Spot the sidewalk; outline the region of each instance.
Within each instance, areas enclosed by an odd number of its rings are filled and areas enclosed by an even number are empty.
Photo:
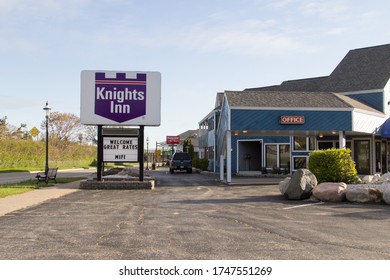
[[[241,186],[260,185],[277,185],[286,178],[284,177],[255,177],[237,176],[233,176],[232,178],[232,182],[227,185],[232,186]]]
[[[58,198],[64,195],[74,192],[78,191],[80,181],[70,182],[72,183],[61,184],[50,187],[45,187],[31,191],[26,192],[21,194],[8,196],[4,198],[0,198],[0,217],[8,213],[21,209],[32,206],[37,205],[47,200]]]
[[[271,175],[267,177],[266,176],[242,175],[234,175],[232,176],[232,180],[231,182],[227,184],[226,181],[226,175],[225,175],[223,183],[224,183],[229,186],[240,186],[261,185],[277,185],[287,177],[289,177],[288,175],[284,176],[281,176]],[[211,176],[215,177],[216,180],[219,180],[219,174],[217,173],[209,172],[205,171],[201,171],[200,174],[204,176]]]

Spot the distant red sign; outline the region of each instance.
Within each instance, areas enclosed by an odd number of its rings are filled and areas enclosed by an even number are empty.
[[[166,143],[169,145],[175,145],[180,144],[180,136],[166,136]]]

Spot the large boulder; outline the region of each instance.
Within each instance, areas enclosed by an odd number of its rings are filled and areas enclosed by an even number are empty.
[[[287,177],[282,181],[280,181],[279,185],[279,189],[282,194],[284,194],[289,183],[291,179],[291,177]]]
[[[390,172],[386,172],[388,173],[383,174],[381,178],[385,181],[389,181],[390,179]]]
[[[346,200],[347,185],[344,183],[335,183],[325,182],[327,183],[322,183],[316,186],[313,190],[313,196],[317,199],[321,201],[328,202],[341,202]]]
[[[279,184],[279,188],[283,196],[288,199],[295,200],[300,200],[310,198],[313,189],[317,184],[317,180],[314,174],[307,169],[299,169],[292,175],[291,179],[283,181]]]
[[[346,196],[347,200],[351,202],[366,203],[378,203],[382,201],[383,194],[379,189],[373,188],[347,188],[347,191]]]
[[[383,192],[383,200],[385,203],[390,205],[390,188],[386,188]]]

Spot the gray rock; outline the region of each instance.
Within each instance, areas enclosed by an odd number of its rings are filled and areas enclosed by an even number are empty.
[[[381,190],[374,188],[357,188],[351,189],[347,188],[347,191],[346,196],[347,200],[351,202],[366,203],[378,203],[382,201],[383,194]]]
[[[384,190],[383,193],[383,200],[385,203],[390,205],[390,188],[388,188]]]
[[[347,185],[344,183],[337,183],[325,182],[327,183],[322,183],[316,186],[313,190],[313,196],[317,199],[321,201],[328,202],[341,202],[346,200]]]
[[[383,174],[382,177],[384,180],[390,180],[390,172]]]
[[[286,177],[284,180],[279,182],[279,189],[282,194],[284,194],[286,190],[286,189],[288,186],[289,182],[291,179],[291,177]]]
[[[281,191],[282,195],[288,199],[295,200],[300,200],[310,198],[312,190],[317,184],[317,180],[314,174],[307,169],[300,169],[296,171],[288,182],[282,181],[279,187]]]

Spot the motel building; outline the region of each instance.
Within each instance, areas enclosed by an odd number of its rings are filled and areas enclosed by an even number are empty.
[[[358,173],[364,174],[387,173],[390,168],[390,44],[351,50],[329,76],[285,81],[279,85],[246,89],[242,91],[227,91],[217,94],[214,109],[199,122],[199,145],[200,157],[209,159],[209,170],[220,173],[220,179],[231,183],[232,174],[260,174],[264,172],[271,173],[277,171],[286,174],[291,174],[298,169],[307,167],[309,155],[313,150],[345,147],[351,149]]]

